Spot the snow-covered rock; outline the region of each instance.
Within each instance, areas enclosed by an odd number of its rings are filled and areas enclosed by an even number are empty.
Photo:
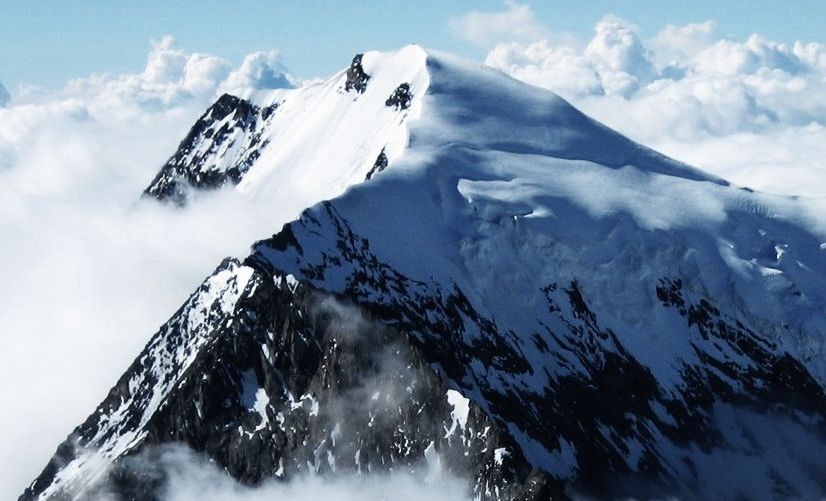
[[[520,83],[486,67],[412,46],[393,53],[367,52],[328,82],[233,103],[228,113],[209,111],[165,169],[176,184],[219,176],[241,196],[283,201],[284,209],[301,215],[271,238],[256,243],[244,263],[220,269],[207,283],[220,282],[226,273],[247,277],[241,296],[237,279],[203,301],[194,297],[158,334],[100,408],[72,436],[23,498],[27,499],[93,480],[103,470],[145,494],[147,488],[129,474],[126,456],[169,441],[187,442],[245,482],[288,477],[306,467],[317,473],[439,462],[469,476],[474,495],[487,499],[547,499],[563,490],[600,497],[813,498],[824,496],[826,411],[824,340],[826,333],[826,234],[821,201],[771,196],[740,188],[647,149],[588,118],[555,94]],[[337,395],[369,367],[355,362],[353,339],[411,355],[399,359],[427,381],[421,395],[400,379],[390,393],[371,387],[362,397],[368,409],[401,390],[401,402],[383,414],[399,431],[369,444],[392,455],[371,463],[361,445],[378,421],[371,413],[330,422]],[[316,317],[309,296],[337,298],[358,313]],[[431,401],[429,417],[415,420],[408,414]],[[240,109],[250,109],[256,125],[234,119]],[[469,463],[441,458],[470,457]]]
[[[365,180],[381,162],[388,163],[401,156],[408,142],[407,124],[419,116],[422,98],[429,84],[425,52],[413,45],[391,54],[372,52],[356,56],[348,69],[340,72],[325,82],[316,83],[297,89],[283,89],[262,93],[246,100],[227,95],[221,97],[195,125],[177,151],[144,192],[156,198],[184,202],[189,188],[209,189],[231,184],[244,196],[267,200],[279,200],[280,211],[297,215],[306,207],[341,194],[348,186]]]

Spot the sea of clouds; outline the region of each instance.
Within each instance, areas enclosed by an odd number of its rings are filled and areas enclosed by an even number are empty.
[[[226,255],[245,256],[249,243],[273,233],[272,214],[226,192],[197,199],[184,211],[137,198],[203,110],[222,92],[240,93],[299,84],[274,51],[255,52],[236,65],[219,57],[183,51],[168,37],[153,43],[143,72],[132,74],[97,74],[71,81],[57,92],[22,86],[9,92],[0,86],[0,312],[3,336],[0,357],[0,390],[5,398],[0,420],[0,497],[13,500],[41,469],[58,444],[93,409],[153,333]],[[826,46],[815,42],[777,43],[756,34],[742,41],[722,37],[713,21],[683,26],[665,26],[653,38],[644,38],[633,24],[609,15],[596,24],[593,39],[581,41],[555,32],[540,22],[528,6],[511,2],[500,12],[473,12],[450,20],[449,28],[465,39],[488,48],[486,63],[526,82],[554,90],[596,118],[643,143],[740,184],[778,193],[821,197],[826,185]],[[175,498],[187,500],[187,490]]]
[[[826,189],[826,44],[803,41],[783,45],[755,33],[744,40],[732,40],[720,34],[714,20],[682,26],[666,25],[651,38],[644,38],[633,23],[608,14],[596,23],[591,40],[578,40],[563,33],[555,33],[538,20],[529,6],[510,2],[501,13],[472,12],[451,20],[450,26],[458,36],[489,49],[484,62],[520,80],[555,91],[592,116],[637,141],[739,184],[774,193],[822,196]],[[485,31],[483,27],[494,21],[500,28]]]
[[[143,71],[136,74],[100,74],[70,81],[56,93],[22,87],[8,99],[0,96],[0,179],[0,318],[2,322],[2,348],[0,352],[0,388],[4,401],[0,415],[0,499],[15,499],[36,475],[70,431],[91,412],[152,335],[226,255],[245,256],[250,242],[272,233],[266,214],[236,198],[217,195],[196,201],[187,211],[139,200],[139,196],[200,114],[222,92],[240,93],[295,84],[275,51],[251,53],[236,67],[222,58],[180,50],[169,36],[153,44]]]

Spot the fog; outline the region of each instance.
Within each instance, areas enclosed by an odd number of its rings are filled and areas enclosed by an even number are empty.
[[[51,93],[17,93],[8,107],[0,109],[0,320],[3,348],[0,352],[0,389],[5,399],[0,419],[0,499],[15,499],[45,465],[57,446],[97,405],[147,341],[226,255],[245,256],[251,242],[272,233],[272,213],[221,192],[195,199],[187,211],[139,199],[140,194],[223,85],[254,84],[261,56],[245,62],[234,72],[220,59],[181,51],[167,38],[152,47],[144,73],[135,75],[95,76],[70,82],[63,91]],[[249,65],[254,76],[245,80],[239,72]]]

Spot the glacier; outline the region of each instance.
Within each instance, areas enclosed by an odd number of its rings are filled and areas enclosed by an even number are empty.
[[[183,205],[206,190],[223,189],[272,207],[273,236],[255,243],[244,261],[226,261],[155,336],[98,409],[71,436],[21,499],[89,494],[107,474],[146,495],[148,488],[118,466],[154,445],[182,441],[216,461],[235,478],[252,483],[308,472],[321,474],[416,465],[439,453],[451,469],[471,478],[471,494],[478,499],[546,499],[571,496],[787,499],[821,497],[826,489],[825,425],[826,239],[822,200],[767,195],[730,183],[641,146],[587,117],[555,94],[517,82],[488,67],[411,45],[392,53],[366,52],[328,81],[241,98],[224,96],[206,113],[144,194]],[[353,390],[350,371],[385,365],[386,357],[364,367],[341,352],[363,356],[391,345],[391,374],[400,377],[391,406],[341,418],[333,410]],[[382,414],[400,432],[384,439],[369,432]],[[426,382],[416,394],[402,367],[415,367],[413,379]],[[346,303],[318,317],[318,301]],[[428,424],[410,415],[428,408]],[[361,456],[368,443],[381,458]]]

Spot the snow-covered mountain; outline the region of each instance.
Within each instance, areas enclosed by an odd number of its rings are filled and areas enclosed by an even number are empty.
[[[421,98],[427,89],[428,73],[425,69],[425,53],[416,47],[408,47],[394,55],[375,53],[355,57],[349,67],[327,81],[300,88],[263,92],[245,99],[224,95],[198,120],[177,151],[145,190],[145,194],[160,199],[184,203],[190,188],[207,189],[232,185],[245,196],[261,200],[278,200],[280,211],[297,216],[304,209],[320,201],[338,196],[349,186],[365,180],[403,153],[408,142],[407,122],[416,119],[421,111]]]
[[[158,445],[179,441],[208,456],[239,481],[253,483],[299,475],[429,468],[435,463],[468,479],[472,496],[483,499],[546,499],[578,495],[733,499],[816,498],[826,494],[826,365],[822,348],[826,326],[826,227],[817,216],[821,201],[770,196],[737,187],[640,146],[583,115],[559,97],[470,62],[411,46],[394,53],[366,53],[328,82],[243,100],[225,95],[208,110],[144,193],[183,204],[193,190],[231,185],[238,195],[277,203],[296,218],[270,238],[256,243],[244,261],[226,260],[158,332],[95,412],[71,435],[21,499],[91,496],[104,490],[143,499],[162,495],[163,472],[147,472],[146,459]]]

